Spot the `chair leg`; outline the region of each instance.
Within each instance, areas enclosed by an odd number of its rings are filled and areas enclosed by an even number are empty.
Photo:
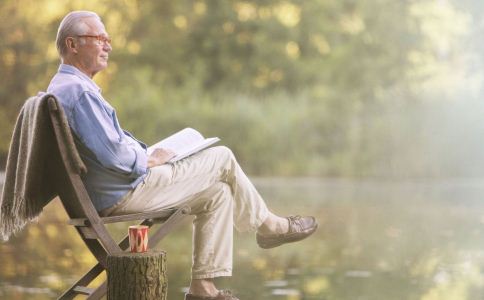
[[[87,300],[98,300],[105,296],[107,292],[107,281],[104,281],[101,285],[96,288],[87,298]]]
[[[165,222],[162,225],[149,239],[149,246],[153,247],[170,232],[173,227],[177,224],[187,215],[188,211],[179,210],[169,217],[169,219]],[[100,286],[96,288],[93,292],[87,299],[90,300],[98,300],[104,296],[107,292],[107,281],[104,281]],[[129,236],[124,237],[119,244],[120,248],[124,250],[129,247]],[[145,220],[140,224],[147,224],[152,223],[150,220]],[[96,266],[98,265],[100,266],[99,262]]]
[[[190,212],[190,208],[187,206],[179,209],[170,216],[155,232],[149,239],[149,247],[151,248],[156,246],[160,240],[161,240]],[[86,273],[74,284],[57,299],[60,300],[65,300],[72,299],[77,295],[76,288],[81,287],[79,286],[86,287],[105,269],[99,262]],[[107,292],[107,281],[104,281],[101,285],[94,289],[86,299],[93,300],[97,300],[102,298]],[[127,235],[119,242],[119,246],[124,252],[129,246],[129,236]],[[152,226],[153,220],[145,220],[140,224]]]
[[[150,236],[148,241],[149,243],[149,248],[152,248],[156,246],[160,240],[162,240],[180,221],[190,213],[190,207],[188,206],[184,206],[179,209],[168,218],[153,235]]]
[[[189,206],[185,206],[180,208],[176,211],[164,222],[162,224],[158,230],[153,234],[149,237],[149,248],[155,247],[158,243],[160,241],[186,216],[189,214],[190,210]],[[127,234],[118,244],[120,248],[124,251],[129,248],[129,237]],[[148,219],[143,221],[140,225],[147,225],[151,227],[154,223],[153,220]]]
[[[100,274],[105,269],[99,262],[95,265],[67,290],[63,295],[58,298],[58,300],[62,300],[73,299],[78,293],[74,290],[79,286],[86,286]],[[98,299],[103,296],[106,292],[106,281],[97,288],[92,293],[87,299]],[[129,237],[127,234],[119,243],[119,247],[124,251],[129,247]],[[141,223],[144,225],[150,223],[146,220]]]
[[[75,291],[77,287],[81,286],[82,287],[88,287],[86,286],[99,275],[104,269],[100,263],[98,263],[93,267],[86,273],[75,283],[57,299],[60,300],[64,300],[73,299],[76,295],[80,294]]]

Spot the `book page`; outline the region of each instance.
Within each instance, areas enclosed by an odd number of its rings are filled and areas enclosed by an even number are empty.
[[[168,162],[174,162],[182,159],[190,155],[200,151],[221,140],[217,137],[213,137],[215,138],[208,138],[197,144],[195,144],[191,147],[186,148],[184,152],[177,153],[177,155],[173,158]]]
[[[215,143],[221,139],[217,138],[211,138],[205,139],[199,132],[194,129],[190,128],[186,128],[174,134],[151,146],[147,150],[147,154],[150,155],[155,149],[160,148],[172,150],[177,155],[168,162],[174,162],[184,158],[209,146]]]

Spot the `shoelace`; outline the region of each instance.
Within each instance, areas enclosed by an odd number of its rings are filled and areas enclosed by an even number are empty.
[[[289,229],[294,228],[295,230],[296,226],[299,230],[302,230],[303,226],[302,221],[302,217],[299,215],[295,215],[297,216],[290,216],[288,217],[289,221]]]

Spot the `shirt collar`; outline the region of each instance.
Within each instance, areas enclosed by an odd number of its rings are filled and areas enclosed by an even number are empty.
[[[71,65],[65,64],[60,64],[58,71],[59,73],[63,73],[72,74],[77,76],[86,81],[90,84],[93,89],[100,93],[101,93],[101,90],[97,85],[92,79],[77,68]]]

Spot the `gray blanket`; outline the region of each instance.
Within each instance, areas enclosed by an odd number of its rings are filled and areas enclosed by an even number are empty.
[[[49,115],[47,99],[54,96],[47,94],[40,94],[27,100],[21,110],[16,122],[8,154],[3,191],[0,200],[0,238],[7,240],[13,234],[19,231],[29,222],[37,218],[42,211],[43,207],[58,194],[54,180],[55,166],[59,167],[61,165],[52,162],[59,159],[55,137]],[[57,103],[59,108],[58,113],[62,115],[60,127],[62,132],[69,135],[69,150],[76,149],[70,134],[70,130],[63,114],[62,107]],[[85,171],[85,168],[78,156],[76,151],[68,151],[76,154],[74,161],[76,165]]]

